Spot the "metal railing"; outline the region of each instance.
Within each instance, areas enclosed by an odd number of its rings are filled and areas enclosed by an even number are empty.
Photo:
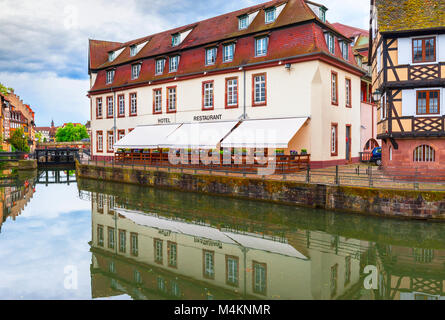
[[[84,164],[105,167],[131,168],[138,170],[151,170],[173,172],[196,174],[225,175],[262,179],[266,179],[288,181],[335,186],[349,186],[371,188],[404,190],[427,191],[445,191],[445,170],[437,171],[431,171],[407,168],[401,168],[385,170],[380,167],[372,165],[358,165],[338,166],[320,169],[311,169],[309,165],[304,169],[297,172],[288,172],[281,170],[276,170],[274,174],[265,176],[261,175],[250,167],[222,167],[207,166],[193,167],[189,166],[185,167],[167,165],[163,163],[156,163],[150,164],[133,162],[127,163],[113,161],[95,160],[80,160],[80,164]]]

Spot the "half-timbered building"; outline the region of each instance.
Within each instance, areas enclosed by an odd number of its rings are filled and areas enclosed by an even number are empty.
[[[420,170],[437,169],[445,164],[445,111],[444,107],[445,83],[445,2],[441,0],[415,1],[401,0],[371,0],[371,13],[370,26],[372,49],[370,62],[372,66],[374,96],[379,102],[378,138],[383,139],[383,165],[388,168],[405,167]]]

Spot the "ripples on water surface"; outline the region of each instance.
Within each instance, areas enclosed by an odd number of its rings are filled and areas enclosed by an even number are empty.
[[[44,172],[39,185],[33,177],[15,186],[0,187],[0,199],[2,203],[0,245],[0,296],[4,299],[320,299],[445,299],[445,224],[382,219],[270,204],[139,187],[135,186],[83,180],[68,184],[47,184]],[[365,279],[364,268],[369,265],[377,267],[377,290],[366,290],[363,284]],[[59,179],[66,181],[66,172],[60,172]],[[50,171],[48,183],[57,176]]]

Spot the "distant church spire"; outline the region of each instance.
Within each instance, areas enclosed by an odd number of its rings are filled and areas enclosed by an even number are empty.
[[[54,127],[54,121],[52,119],[51,123],[51,127]]]

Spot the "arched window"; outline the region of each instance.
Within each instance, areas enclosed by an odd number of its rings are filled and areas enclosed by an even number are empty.
[[[434,162],[435,160],[435,151],[431,146],[427,145],[422,145],[417,147],[414,151],[414,162]]]

